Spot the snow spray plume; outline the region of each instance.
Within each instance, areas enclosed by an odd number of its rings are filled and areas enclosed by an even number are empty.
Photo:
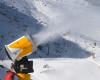
[[[37,13],[39,9],[39,14],[41,11],[41,15],[45,16],[45,21],[43,18],[42,21],[43,22],[47,24],[47,29],[43,30],[35,35],[32,36],[35,37],[37,39],[37,43],[40,44],[41,44],[49,40],[54,40],[59,35],[61,35],[66,32],[71,31],[71,32],[80,34],[85,35],[93,39],[100,41],[100,36],[99,38],[100,32],[100,14],[98,10],[96,9],[95,11],[95,7],[84,0],[77,0],[79,1],[75,0],[76,1],[71,0],[67,0],[65,5],[63,2],[57,3],[58,2],[52,3],[52,0],[50,4],[49,3],[47,4],[49,5],[44,7],[43,5],[37,6],[38,5],[34,6],[37,8]]]
[[[37,34],[36,35],[32,35],[32,36],[34,39],[36,43],[36,45],[41,45],[39,44],[47,43],[49,41],[53,41],[60,36],[63,35],[66,30],[64,29],[59,29],[61,28],[57,29],[56,27],[52,29],[47,28],[49,29],[47,29],[43,30]]]

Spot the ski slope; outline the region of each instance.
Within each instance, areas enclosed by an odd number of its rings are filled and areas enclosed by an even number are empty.
[[[99,67],[94,63],[90,61],[82,59],[74,59],[58,58],[54,58],[53,60],[48,58],[43,58],[41,59],[33,59],[34,63],[34,68],[33,66],[34,70],[34,73],[31,73],[31,79],[34,80],[52,80],[50,79],[55,80],[67,80],[65,79],[72,80],[96,80],[94,79],[98,80],[100,79],[100,75],[99,77],[100,71],[100,65]],[[4,61],[3,64],[9,67],[7,63],[8,63],[8,61]],[[11,63],[10,60],[9,63]]]
[[[100,75],[99,77],[100,71],[99,73],[100,69],[99,69],[100,67],[98,67],[93,63],[83,59],[80,60],[80,59],[75,60],[77,59],[65,59],[61,58],[63,59],[53,59],[55,60],[46,59],[34,60],[34,64],[35,64],[34,66],[35,72],[36,73],[32,74],[32,79],[35,80],[33,79],[38,80],[52,80],[50,79],[55,80],[67,80],[65,79],[72,80],[96,80],[94,79],[98,80],[100,79]],[[44,65],[48,65],[45,69],[45,67],[43,68]]]
[[[7,60],[8,58],[7,57],[4,49],[4,45],[9,43],[18,38],[24,35],[31,34],[33,34],[33,36],[37,41],[37,43],[42,46],[35,52],[35,54],[30,55],[29,58],[32,58],[34,62],[34,66],[33,67],[35,71],[34,73],[31,73],[31,76],[32,80],[84,80],[100,80],[100,75],[99,77],[100,71],[100,25],[100,10],[99,12],[100,5],[100,1],[98,0],[0,0],[0,59],[6,60],[7,61],[0,61],[2,64],[9,68],[10,66],[11,61]],[[0,77],[1,79],[4,75],[7,69],[0,69]],[[93,44],[96,43],[96,45]]]

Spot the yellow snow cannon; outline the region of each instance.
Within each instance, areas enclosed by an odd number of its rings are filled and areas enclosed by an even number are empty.
[[[23,58],[23,57],[28,55],[37,50],[37,47],[31,36],[23,36],[13,42],[9,43],[11,44],[5,45],[5,48],[7,52],[8,57],[12,60],[15,61],[16,59],[20,59]]]

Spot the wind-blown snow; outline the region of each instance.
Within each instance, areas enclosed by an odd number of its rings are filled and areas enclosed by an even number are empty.
[[[100,41],[100,36],[99,38],[100,32],[100,13],[97,8],[93,6],[95,5],[91,5],[88,1],[82,0],[63,0],[59,1],[47,0],[42,2],[41,0],[37,1],[33,1],[36,8],[38,12],[39,13],[43,16],[45,16],[45,20],[40,17],[41,21],[47,25],[47,28],[44,32],[44,30],[41,32],[35,35],[38,39],[40,43],[40,39],[42,43],[43,42],[47,41],[46,40],[46,39],[50,39],[53,35],[54,36],[58,34],[61,35],[65,33],[70,32],[75,34],[77,33],[78,35],[82,35],[86,36],[92,40]],[[36,15],[38,19],[38,14],[36,14]]]
[[[46,26],[46,29],[42,31],[35,35],[35,36],[40,43],[39,44],[48,40],[51,40],[48,38],[52,38],[52,36],[58,35],[62,35],[70,31],[72,33],[78,33],[76,34],[87,36],[87,37],[92,39],[93,40],[100,41],[100,36],[99,38],[100,32],[99,33],[100,27],[99,28],[100,23],[100,12],[97,7],[93,4],[90,3],[94,1],[82,0],[57,0],[59,1],[53,0],[23,0],[21,1],[17,0],[13,1],[8,0],[10,1],[3,0],[9,5],[12,5],[18,9],[19,11],[24,13],[28,15],[32,15],[34,17],[39,21],[45,26]],[[42,39],[41,37],[42,35]],[[96,2],[95,3],[96,5]]]

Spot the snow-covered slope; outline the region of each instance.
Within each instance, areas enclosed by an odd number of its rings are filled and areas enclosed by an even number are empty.
[[[100,52],[100,36],[99,38],[100,32],[100,26],[99,28],[100,22],[100,14],[99,7],[100,9],[100,4],[99,0],[0,0],[0,59],[8,59],[5,52],[4,47],[4,45],[9,43],[23,35],[32,34],[33,34],[33,37],[37,39],[38,44],[40,45],[38,49],[35,53],[37,53],[29,56],[29,58],[33,58],[35,72],[31,74],[33,80],[67,80],[65,79],[72,80],[98,80],[100,79],[99,74],[100,74],[99,70]],[[2,69],[0,69],[0,78],[2,78],[3,74],[4,74]],[[5,64],[8,62],[5,62],[4,65],[10,67],[10,62],[9,65]],[[58,38],[59,34],[61,37]]]
[[[34,63],[34,67],[33,67],[34,69],[34,73],[31,73],[31,79],[34,80],[52,80],[50,79],[55,80],[67,80],[65,79],[72,80],[96,80],[94,79],[98,80],[100,79],[100,75],[99,77],[100,71],[100,67],[99,67],[94,63],[87,60],[81,59],[74,59],[58,58],[51,59],[49,58],[44,58],[40,59],[33,59]],[[9,67],[7,63],[10,62],[8,63],[12,63],[9,61],[5,61],[4,64]]]
[[[50,33],[51,32],[55,34],[58,33],[56,34],[61,34],[61,33],[63,34],[65,32],[69,32],[69,31],[75,34],[83,35],[91,39],[98,41],[100,41],[100,36],[99,38],[100,32],[99,34],[100,26],[99,28],[100,22],[99,24],[100,18],[100,12],[97,7],[93,4],[92,5],[93,0],[92,2],[87,0],[88,1],[84,0],[58,0],[60,1],[52,0],[46,0],[40,1],[42,0],[35,0],[37,1],[33,1],[34,7],[36,7],[37,11],[37,15],[36,13],[35,15],[37,19],[42,21],[43,23],[47,24],[47,25],[49,28],[48,33],[50,29]],[[40,14],[45,17],[41,17],[39,16]],[[33,13],[31,14],[34,14],[34,10]],[[31,1],[33,0],[29,0]]]
[[[99,73],[100,75],[100,71],[99,67],[98,67],[93,63],[86,60],[81,59],[83,60],[77,59],[79,60],[73,59],[57,59],[51,60],[53,59],[49,60],[51,59],[41,59],[43,60],[39,59],[41,60],[37,59],[39,60],[34,60],[34,65],[35,63],[34,67],[35,71],[33,75],[32,73],[32,79],[35,80],[52,80],[50,79],[55,80],[96,80],[94,79],[99,80],[100,78]]]

